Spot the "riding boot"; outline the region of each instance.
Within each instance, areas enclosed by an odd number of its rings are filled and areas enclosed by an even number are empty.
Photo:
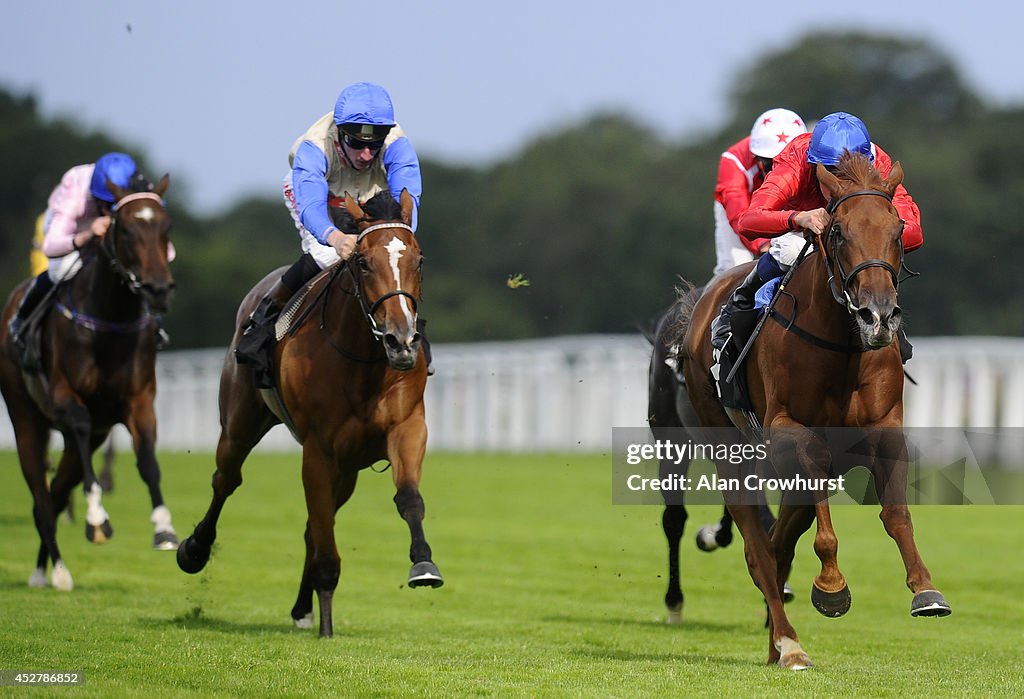
[[[417,331],[420,335],[424,355],[427,365],[427,375],[430,376],[434,375],[435,371],[432,365],[432,356],[430,343],[425,332],[427,321],[421,317],[417,317]]]
[[[897,334],[900,353],[902,363],[905,364],[913,357],[913,346],[910,342],[903,327],[900,327]]]
[[[252,364],[257,372],[269,369],[267,353],[274,340],[274,325],[282,309],[294,292],[284,284],[282,280],[278,280],[251,314],[235,350],[236,361],[240,364]]]
[[[34,280],[22,298],[15,314],[9,322],[8,327],[10,336],[19,350],[23,349],[25,340],[23,336],[27,319],[54,285],[47,272],[41,272]]]
[[[731,317],[735,311],[752,310],[754,306],[754,298],[757,291],[763,284],[756,265],[732,294],[728,302],[722,306],[720,313],[711,324],[712,346],[720,352],[726,344],[732,332],[731,323]]]

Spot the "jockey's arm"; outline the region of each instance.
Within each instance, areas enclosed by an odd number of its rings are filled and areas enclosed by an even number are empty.
[[[338,230],[331,220],[328,211],[327,159],[323,152],[309,141],[304,141],[297,150],[293,161],[292,182],[296,209],[303,227],[313,235],[321,244],[330,245],[328,239],[331,233]]]

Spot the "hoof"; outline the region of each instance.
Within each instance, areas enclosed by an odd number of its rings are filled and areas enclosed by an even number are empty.
[[[667,607],[667,612],[666,623],[670,625],[677,625],[682,623],[682,616],[683,604],[681,601],[679,604],[673,605]]]
[[[92,525],[87,522],[85,526],[86,530],[86,537],[88,541],[97,544],[107,543],[113,537],[113,530],[109,519],[98,526]]]
[[[191,574],[195,574],[201,571],[205,566],[209,558],[210,552],[209,547],[203,547],[195,543],[193,539],[189,537],[178,546],[176,559],[179,567],[182,571]]]
[[[696,544],[699,549],[706,552],[711,552],[719,548],[719,544],[716,538],[716,533],[719,525],[705,525],[698,530],[696,537]]]
[[[928,616],[941,617],[951,615],[951,608],[941,593],[936,590],[926,590],[918,593],[914,596],[911,607],[911,615],[915,617],[920,616]]]
[[[410,588],[423,587],[439,588],[445,583],[437,567],[430,561],[422,561],[413,565],[410,571],[408,583]]]
[[[780,653],[778,661],[778,665],[783,668],[795,671],[804,670],[813,667],[813,663],[798,642],[786,637],[782,637],[776,646]]]
[[[153,550],[164,551],[176,550],[179,546],[179,541],[176,535],[173,531],[166,531],[164,532],[158,532],[154,535],[153,546]]]
[[[41,568],[36,568],[28,580],[28,586],[32,588],[44,588],[48,586],[48,582],[45,569]]]
[[[313,615],[311,611],[300,618],[291,618],[296,628],[308,630],[313,628]]]
[[[788,603],[793,601],[796,597],[795,592],[788,582],[784,583],[782,594],[783,600],[784,603]]]
[[[54,588],[61,591],[70,592],[73,588],[73,580],[70,572],[60,559],[54,565],[51,574],[51,583]]]
[[[848,586],[837,592],[826,592],[821,590],[816,586],[812,586],[811,599],[814,608],[824,616],[834,618],[844,615],[850,609],[852,598]]]

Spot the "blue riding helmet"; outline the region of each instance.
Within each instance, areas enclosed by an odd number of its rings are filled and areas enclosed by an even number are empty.
[[[114,203],[115,198],[106,184],[107,179],[119,187],[127,189],[131,178],[137,171],[136,163],[129,155],[117,152],[111,152],[102,156],[96,161],[94,171],[90,183],[90,191],[93,196],[109,203]]]
[[[835,112],[822,118],[814,128],[807,153],[807,161],[812,164],[822,163],[827,166],[837,165],[844,151],[848,150],[852,153],[861,153],[873,161],[870,137],[866,125],[857,117],[845,112]]]
[[[393,103],[390,96],[384,88],[374,83],[362,82],[347,86],[339,95],[334,109],[334,121],[346,133],[361,140],[375,141],[384,139],[395,124]]]

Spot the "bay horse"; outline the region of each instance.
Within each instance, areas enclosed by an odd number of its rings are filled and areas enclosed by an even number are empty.
[[[908,587],[913,593],[912,616],[945,616],[952,610],[936,588],[915,544],[906,494],[908,454],[903,427],[903,373],[897,337],[903,314],[898,304],[899,275],[903,265],[902,222],[891,201],[904,173],[898,162],[884,179],[864,156],[846,153],[834,174],[820,163],[815,170],[832,217],[823,234],[812,238],[816,249],[794,271],[771,322],[765,322],[743,367],[753,410],[749,416],[738,410],[722,408],[712,378],[711,322],[733,289],[752,267],[748,262],[712,280],[686,319],[683,337],[683,368],[689,395],[702,427],[729,428],[747,442],[763,439],[770,461],[778,472],[823,476],[842,466],[823,435],[825,428],[855,428],[863,434],[862,458],[867,460],[881,506],[880,520],[902,554]],[[812,502],[784,491],[777,523],[768,536],[759,522],[757,507],[735,492],[726,492],[726,502],[744,539],[747,565],[752,579],[769,603],[769,662],[797,671],[812,665],[783,609],[781,589],[789,574],[797,540],[817,520],[814,548],[822,564],[811,590],[812,603],[824,616],[837,617],[848,611],[852,596],[837,561],[838,542],[830,518],[827,489],[815,488]],[[743,470],[723,460],[715,462],[720,478],[743,476]],[[747,417],[754,417],[764,432],[760,436]]]
[[[221,432],[217,447],[212,501],[205,516],[178,549],[178,566],[187,573],[198,573],[207,564],[216,535],[216,525],[226,500],[242,482],[241,468],[247,456],[272,426],[284,420],[302,446],[302,474],[308,516],[305,534],[306,553],[298,595],[290,614],[297,628],[312,628],[314,590],[319,600],[319,635],[326,638],[333,634],[332,600],[341,566],[334,535],[335,514],[354,493],[359,472],[384,459],[391,465],[396,493],[394,501],[411,534],[409,587],[440,587],[443,583],[423,531],[424,503],[418,488],[427,439],[423,397],[428,372],[416,324],[423,258],[411,225],[414,202],[405,190],[397,203],[389,192],[382,192],[366,202],[365,211],[351,195],[344,198],[349,222],[337,222],[342,230],[358,231],[357,248],[349,260],[334,265],[315,277],[282,312],[273,354],[276,389],[257,389],[251,366],[238,364],[232,354],[252,310],[286,268],[281,268],[266,276],[244,299],[238,311],[235,334],[222,371],[219,397]],[[284,335],[282,326],[296,319]]]
[[[41,542],[35,570],[28,582],[31,587],[45,587],[47,562],[52,562],[51,583],[56,589],[72,590],[74,581],[61,556],[56,539],[56,516],[68,505],[71,488],[82,482],[87,502],[86,539],[98,544],[109,540],[114,533],[102,501],[102,490],[92,464],[92,454],[103,444],[115,424],[124,424],[131,433],[138,471],[148,487],[151,500],[155,550],[174,550],[178,543],[160,487],[160,471],[155,452],[157,424],[153,405],[156,391],[155,362],[156,353],[155,314],[167,311],[176,286],[168,263],[170,219],[162,199],[171,181],[167,175],[154,187],[137,175],[126,190],[107,182],[115,198],[108,233],[82,246],[80,271],[54,289],[54,303],[39,320],[38,367],[25,367],[7,327],[29,282],[22,283],[8,296],[0,325],[0,387],[15,431],[17,450],[24,476],[33,496],[33,516]],[[55,476],[47,486],[48,446],[51,428],[62,432],[65,447]]]
[[[656,319],[653,332],[647,338],[652,346],[648,375],[648,422],[654,438],[678,441],[694,439],[699,420],[688,395],[679,355],[679,345],[675,343],[680,327],[704,288],[685,285],[677,290],[677,300]],[[685,505],[685,492],[680,490],[661,490],[665,505],[662,515],[662,529],[668,545],[668,581],[664,600],[667,611],[666,621],[670,624],[681,623],[685,596],[682,591],[680,569],[680,545],[688,515]],[[723,507],[723,513],[718,523],[701,526],[695,537],[697,548],[708,553],[729,546],[733,539],[733,519],[727,507]],[[659,463],[659,479],[671,474],[688,475],[690,460],[678,465],[666,458]],[[776,520],[765,500],[760,514],[763,527],[768,532]],[[787,583],[784,588],[784,601],[791,601],[793,593]],[[683,434],[672,434],[681,429]]]

